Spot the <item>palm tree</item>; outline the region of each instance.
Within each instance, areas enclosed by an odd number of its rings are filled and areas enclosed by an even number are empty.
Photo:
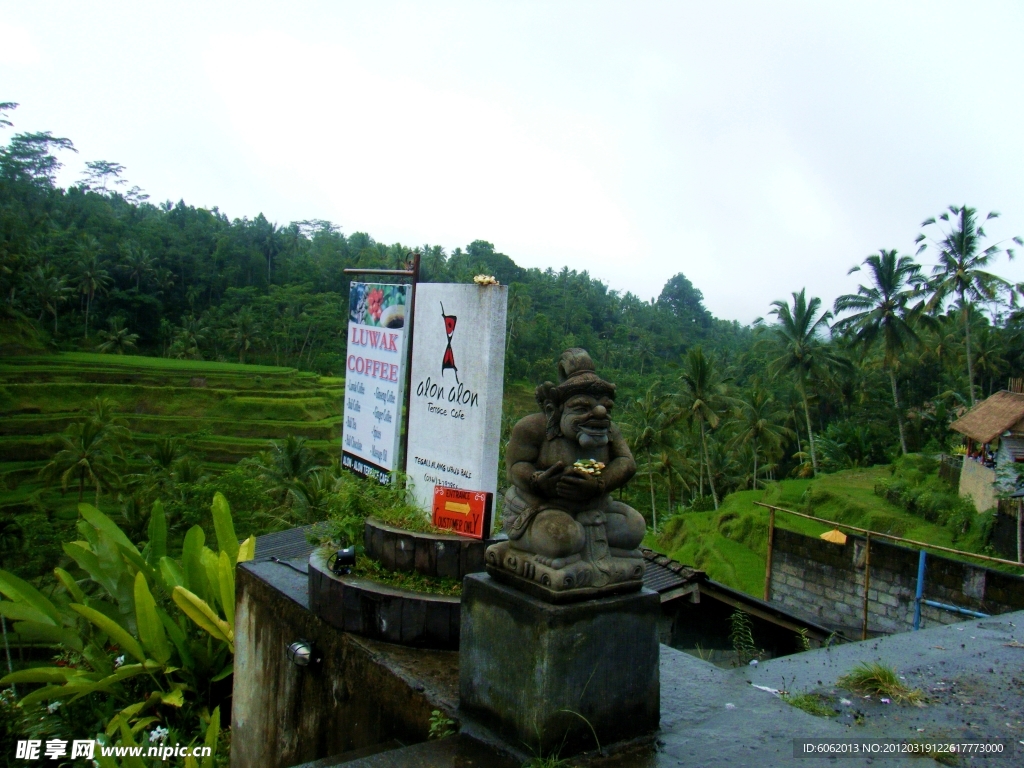
[[[719,501],[714,482],[708,448],[707,433],[716,429],[726,413],[737,406],[737,400],[728,394],[728,379],[722,376],[713,358],[706,357],[701,346],[696,346],[688,352],[679,381],[680,391],[677,397],[677,409],[675,417],[693,425],[699,430],[702,453],[715,508],[718,509]]]
[[[59,436],[63,447],[41,471],[41,476],[48,481],[60,480],[62,492],[66,492],[70,483],[77,481],[79,502],[81,501],[86,483],[95,487],[97,505],[102,486],[111,486],[116,480],[122,464],[121,448],[115,431],[92,418],[88,418],[83,421],[73,423]]]
[[[257,343],[259,339],[260,329],[250,307],[246,306],[241,309],[236,316],[234,325],[229,332],[231,348],[239,350],[239,363],[245,363],[245,353]]]
[[[104,353],[114,353],[120,355],[136,348],[136,343],[139,338],[138,334],[132,333],[126,328],[124,318],[118,315],[109,319],[110,331],[100,331],[99,335],[103,342],[96,347],[97,351]]]
[[[30,278],[31,284],[40,306],[40,314],[39,319],[41,323],[44,313],[50,313],[54,321],[54,337],[58,331],[58,314],[60,305],[66,302],[73,290],[67,283],[66,278],[57,275],[53,267],[38,265]]]
[[[901,357],[907,350],[920,344],[920,339],[914,327],[923,307],[923,303],[910,307],[911,300],[919,295],[924,279],[920,273],[921,267],[908,256],[898,256],[896,249],[869,255],[863,263],[869,268],[873,286],[859,285],[856,294],[846,294],[837,298],[834,305],[835,313],[853,311],[854,313],[834,324],[833,331],[851,332],[854,344],[862,347],[865,352],[879,340],[882,346],[882,365],[888,373],[899,432],[901,448],[904,455],[908,454],[904,420],[899,398],[896,376]],[[850,272],[858,271],[861,267],[854,267]]]
[[[93,236],[86,236],[79,246],[78,279],[78,289],[85,299],[86,303],[85,322],[85,338],[88,339],[89,319],[92,301],[97,293],[105,293],[112,281],[107,270],[100,265],[98,252],[100,247],[99,243]]]
[[[155,274],[153,261],[147,251],[131,241],[120,245],[121,257],[120,269],[135,283],[136,291],[140,290],[141,280]]]
[[[758,479],[758,460],[762,449],[778,448],[785,438],[794,435],[793,431],[783,425],[786,416],[779,407],[770,391],[763,387],[759,382],[755,382],[747,396],[740,404],[739,421],[739,430],[733,438],[732,447],[749,447],[753,456],[752,489],[756,490]]]
[[[630,404],[623,422],[624,432],[635,454],[645,455],[647,461],[646,466],[649,482],[652,516],[652,527],[657,531],[657,520],[654,483],[655,465],[653,454],[669,442],[668,431],[670,427],[666,407],[668,398],[659,392],[656,384],[650,386],[643,397],[633,400]]]
[[[824,375],[828,367],[849,367],[849,363],[837,355],[821,338],[821,332],[827,328],[832,313],[827,312],[817,315],[822,301],[818,297],[806,298],[805,288],[798,293],[794,292],[792,308],[787,302],[779,300],[772,303],[773,308],[770,313],[776,316],[778,321],[772,329],[782,346],[782,353],[769,365],[773,373],[792,373],[803,405],[813,472],[817,477],[817,464],[808,398],[808,389],[814,380]]]
[[[1008,282],[984,269],[1003,249],[999,243],[981,249],[982,240],[986,237],[983,226],[977,225],[977,210],[965,206],[951,206],[937,218],[950,224],[951,229],[944,232],[934,217],[924,220],[922,227],[936,225],[940,227],[941,239],[932,243],[938,252],[938,262],[933,269],[933,276],[928,288],[933,292],[927,308],[932,309],[940,306],[951,295],[956,296],[956,305],[963,317],[969,392],[971,405],[975,406],[974,376],[971,343],[969,310],[975,302],[995,299],[999,291],[1011,287]],[[915,241],[921,243],[918,254],[927,248],[926,236],[923,232]],[[1024,240],[1015,235],[1011,240],[1018,245],[1024,245]],[[989,212],[985,221],[998,217],[998,212]],[[1008,258],[1013,259],[1013,248],[1005,248]]]

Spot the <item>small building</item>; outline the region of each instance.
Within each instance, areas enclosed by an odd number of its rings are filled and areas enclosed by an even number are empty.
[[[1014,464],[1024,464],[1024,395],[1017,379],[1013,382],[1015,391],[1005,390],[993,394],[950,425],[952,429],[965,436],[967,451],[960,476],[959,495],[971,497],[978,511],[982,512],[997,506],[997,495],[1014,490],[1016,475]]]

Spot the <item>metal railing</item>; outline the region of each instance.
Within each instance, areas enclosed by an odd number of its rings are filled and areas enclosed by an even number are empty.
[[[870,586],[870,545],[873,537],[908,544],[919,548],[919,562],[915,601],[914,630],[920,629],[920,618],[921,604],[979,618],[989,618],[987,614],[922,598],[925,578],[926,549],[934,550],[985,561],[1023,568],[1024,563],[941,546],[845,524],[761,502],[753,504],[769,509],[769,527],[767,544],[764,600],[768,603],[772,571],[775,519],[776,511],[821,523],[836,528],[865,535],[865,568],[862,617],[862,639],[867,639],[868,625],[868,598]]]

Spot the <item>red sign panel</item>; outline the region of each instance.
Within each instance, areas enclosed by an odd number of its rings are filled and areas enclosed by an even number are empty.
[[[492,493],[462,490],[435,485],[433,500],[433,525],[459,535],[480,539],[487,537],[491,533]]]

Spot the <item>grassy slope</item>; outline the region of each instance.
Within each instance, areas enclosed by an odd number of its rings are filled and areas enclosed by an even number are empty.
[[[865,469],[854,469],[823,476],[816,480],[785,480],[765,490],[736,492],[726,497],[717,512],[684,512],[666,523],[656,547],[676,559],[702,568],[715,580],[759,597],[763,594],[767,533],[768,510],[754,504],[759,501],[834,521],[943,546],[974,550],[969,543],[957,542],[950,528],[923,520],[875,495],[873,489],[876,482],[890,476],[890,468],[882,466]],[[778,512],[775,525],[816,537],[829,530],[829,526]]]

